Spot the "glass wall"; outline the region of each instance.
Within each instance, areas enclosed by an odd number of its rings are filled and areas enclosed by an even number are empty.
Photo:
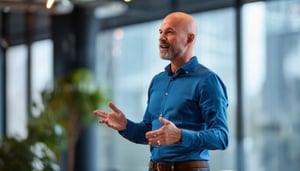
[[[7,81],[7,98],[6,96],[7,104],[7,135],[12,136],[16,136],[24,139],[27,135],[27,127],[26,129],[27,121],[27,80],[27,59],[28,61],[27,52],[27,46],[23,45],[17,45],[19,46],[14,46],[7,49],[7,68],[6,75]],[[32,44],[31,49],[32,55],[31,59],[32,59],[31,63],[32,71],[31,75],[32,79],[32,99],[38,103],[40,99],[39,95],[42,89],[52,80],[53,74],[53,64],[52,60],[53,56],[52,52],[53,48],[52,45],[52,41],[48,40],[44,40],[42,41],[38,41]]]
[[[211,151],[211,169],[216,171],[221,170],[232,170],[236,169],[235,157],[236,149],[236,141],[235,137],[236,129],[235,130],[236,122],[236,116],[235,111],[237,102],[236,101],[236,80],[235,76],[236,68],[235,55],[236,57],[235,32],[235,11],[231,8],[227,8],[229,9],[225,9],[196,14],[194,16],[198,23],[199,27],[199,32],[198,41],[196,45],[195,52],[199,59],[200,63],[201,63],[207,66],[217,73],[225,83],[227,87],[229,102],[228,112],[230,135],[230,143],[228,148],[224,151]]]
[[[97,63],[98,66],[97,77],[102,83],[107,84],[111,86],[112,99],[119,108],[125,113],[127,117],[135,121],[139,121],[142,119],[146,105],[147,95],[147,89],[153,75],[160,71],[162,71],[167,62],[160,59],[158,52],[158,30],[160,21],[156,21],[147,23],[125,27],[107,31],[99,34],[98,45],[99,47]],[[150,155],[148,146],[134,144],[124,139],[118,133],[100,125],[98,131],[101,142],[103,145],[98,153],[99,155],[101,152],[99,169],[106,170],[115,169],[119,171],[134,171],[147,170],[149,158]],[[104,138],[106,141],[102,141]]]
[[[244,30],[244,65],[244,92],[245,102],[244,106],[246,139],[245,137],[246,165],[246,170],[250,171],[254,170],[259,171],[279,171],[283,170],[288,171],[295,171],[300,169],[300,144],[300,70],[299,66],[300,62],[300,1],[272,1],[263,3],[254,3],[244,6],[243,14],[244,18],[244,22],[243,26]]]
[[[26,109],[27,101],[27,93],[26,89],[27,85],[26,83],[27,75],[26,76],[27,66],[26,64],[27,60],[27,48],[24,44],[8,48],[6,53],[7,57],[7,72],[6,70],[7,76],[6,75],[7,83],[6,81],[7,90],[6,94],[7,106],[7,135],[12,136],[17,136],[21,138],[25,138],[27,134],[26,128],[27,112],[27,107]]]
[[[100,33],[98,39],[97,72],[97,76],[100,82],[111,86],[112,99],[121,110],[125,113],[127,117],[135,121],[141,121],[146,107],[147,93],[148,86],[153,76],[159,72],[163,71],[168,62],[160,59],[158,52],[158,44],[159,30],[161,20],[142,24],[134,25],[107,31]],[[234,9],[226,9],[193,15],[199,24],[199,31],[198,42],[195,49],[195,54],[200,62],[209,67],[220,75],[227,86],[230,106],[228,110],[229,114],[229,122],[231,134],[231,140],[229,148],[225,151],[211,151],[211,165],[213,170],[235,169],[234,156],[235,146],[234,129],[235,117],[234,110],[236,105],[235,94],[235,50]],[[147,170],[150,154],[148,146],[135,144],[127,141],[115,132],[103,126],[98,126],[98,130],[99,138],[103,146],[98,149],[99,159],[100,163],[98,164],[99,170],[111,169],[115,169],[119,171],[134,171]]]
[[[31,89],[32,95],[32,99],[37,105],[41,105],[41,98],[40,93],[41,95],[42,90],[44,90],[48,84],[52,83],[53,77],[53,42],[50,40],[41,40],[43,41],[38,41],[32,44],[31,49],[32,47],[32,59],[31,63],[32,67],[31,73],[32,77],[32,85]],[[33,114],[39,114],[40,111],[33,111]]]

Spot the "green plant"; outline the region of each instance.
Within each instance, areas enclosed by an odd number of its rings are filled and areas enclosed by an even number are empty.
[[[24,171],[35,170],[54,171],[58,168],[58,164],[55,162],[55,158],[51,153],[50,149],[49,149],[41,143],[37,143],[33,144],[27,140],[29,139],[23,140],[19,140],[15,138],[9,138],[7,137],[2,140],[0,151],[0,170],[15,171],[13,170]],[[39,149],[38,153],[35,148],[39,148]]]
[[[25,139],[21,139],[17,137],[2,137],[0,145],[0,170],[15,171],[13,170],[24,171],[33,171],[31,170],[40,171],[40,170],[47,171],[55,171],[59,170],[60,149],[62,149],[59,145],[62,138],[63,140],[63,134],[57,133],[56,128],[57,126],[55,122],[50,116],[45,113],[41,113],[40,115],[33,117],[31,114],[28,119],[28,134]]]
[[[79,138],[81,132],[89,123],[96,118],[92,115],[92,110],[98,108],[105,100],[104,96],[99,87],[92,83],[92,75],[90,71],[85,69],[79,69],[81,70],[76,70],[60,78],[55,81],[53,87],[51,86],[46,89],[42,93],[43,105],[45,108],[44,112],[46,112],[48,116],[54,117],[55,122],[63,128],[62,130],[65,131],[66,139],[64,146],[67,147],[68,169],[69,171],[73,171],[75,151],[75,145]]]
[[[0,146],[0,170],[19,170],[17,171],[39,170],[50,171],[59,170],[59,162],[61,158],[62,149],[67,149],[67,171],[73,171],[74,166],[75,146],[79,138],[81,131],[93,121],[97,118],[92,115],[93,110],[100,107],[106,99],[105,96],[98,86],[93,83],[92,74],[88,69],[79,69],[73,71],[54,80],[52,84],[47,87],[42,91],[41,96],[42,101],[40,106],[34,103],[33,108],[41,112],[37,115],[30,114],[28,121],[28,135],[26,139],[20,140],[14,137],[4,137]]]

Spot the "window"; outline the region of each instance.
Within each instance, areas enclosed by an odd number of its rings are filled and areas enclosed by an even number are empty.
[[[7,104],[7,135],[12,136],[17,136],[24,139],[27,135],[27,116],[28,112],[27,103],[27,98],[28,94],[27,89],[27,81],[29,81],[27,78],[27,47],[24,45],[18,45],[7,49],[7,77],[6,75],[7,83],[7,98],[6,96]],[[31,47],[32,49],[31,67],[32,87],[32,94],[33,100],[37,102],[37,104],[40,99],[39,94],[44,87],[51,81],[53,76],[52,49],[52,42],[48,40],[44,40],[42,41],[34,42]]]
[[[218,10],[202,13],[194,15],[195,19],[196,19],[199,26],[199,31],[198,40],[195,49],[196,54],[199,58],[199,62],[203,64],[211,69],[219,75],[225,84],[227,89],[228,96],[229,102],[228,113],[228,117],[230,133],[230,140],[228,149],[224,151],[210,151],[211,157],[211,170],[225,170],[236,169],[235,157],[236,151],[236,141],[235,137],[236,129],[235,127],[236,123],[236,111],[235,111],[237,103],[236,98],[236,67],[235,32],[235,12],[232,7],[226,9]]]
[[[26,73],[27,69],[26,64],[27,58],[26,53],[27,55],[27,49],[25,45],[20,45],[12,47],[7,49],[7,77],[6,75],[7,83],[6,81],[7,91],[6,97],[7,103],[7,112],[6,116],[7,122],[7,135],[12,136],[17,136],[24,139],[27,135],[26,127],[27,113],[27,107],[26,109],[27,101],[27,91],[26,90],[27,86],[26,82],[27,78]]]
[[[32,68],[31,72],[32,78],[32,97],[33,101],[37,103],[39,106],[41,98],[40,95],[41,91],[45,89],[48,84],[52,83],[53,77],[53,44],[51,40],[41,40],[43,41],[38,41],[33,43],[32,46]],[[38,114],[39,111],[33,111],[33,114]]]
[[[300,166],[299,162],[300,158],[300,148],[298,144],[300,140],[300,87],[300,70],[299,66],[300,62],[300,5],[299,1],[272,1],[248,4],[244,8],[244,44],[244,92],[245,98],[244,102],[245,126],[245,131],[246,170],[250,171],[254,170],[259,171],[270,170],[274,171],[287,170],[298,170]]]

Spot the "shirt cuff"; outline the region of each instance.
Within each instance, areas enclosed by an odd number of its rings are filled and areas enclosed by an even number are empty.
[[[185,147],[189,148],[193,146],[193,142],[194,143],[196,138],[194,137],[197,137],[197,133],[195,131],[185,130],[187,129],[182,129],[181,145]]]

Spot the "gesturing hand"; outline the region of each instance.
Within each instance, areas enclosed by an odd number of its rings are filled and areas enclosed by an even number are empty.
[[[112,110],[112,112],[107,112],[99,110],[96,110],[92,113],[95,113],[93,114],[102,118],[98,121],[100,122],[98,123],[105,124],[109,127],[119,131],[125,130],[127,126],[127,120],[125,116],[122,112],[122,111],[117,108],[112,102],[109,102],[108,105]]]
[[[150,145],[166,145],[180,142],[181,138],[181,129],[177,128],[174,123],[162,117],[159,117],[160,122],[164,125],[160,128],[156,130],[147,132],[146,134],[146,138],[148,139]]]

